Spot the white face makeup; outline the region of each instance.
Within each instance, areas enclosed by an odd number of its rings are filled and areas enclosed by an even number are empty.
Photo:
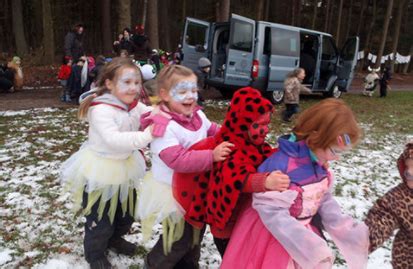
[[[141,89],[141,85],[140,81],[139,76],[136,70],[130,69],[126,69],[128,70],[125,70],[120,74],[118,79],[116,83],[116,87],[119,91],[121,93],[139,93]]]
[[[181,81],[178,83],[173,87],[171,89],[169,93],[173,100],[179,103],[183,103],[184,101],[190,99],[194,99],[196,102],[198,99],[198,90],[197,83],[192,81]]]

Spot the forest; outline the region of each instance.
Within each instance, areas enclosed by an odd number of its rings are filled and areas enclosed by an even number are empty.
[[[128,27],[132,29],[138,24],[144,25],[146,34],[150,40],[152,48],[159,48],[169,51],[175,50],[180,41],[181,34],[186,16],[214,22],[227,21],[232,12],[237,14],[258,20],[262,20],[307,28],[332,34],[340,47],[349,36],[360,36],[360,50],[364,50],[364,55],[371,53],[378,56],[378,63],[381,56],[396,52],[405,56],[413,54],[413,0],[293,0],[289,1],[275,0],[205,0],[201,1],[187,0],[72,0],[0,0],[1,7],[0,14],[0,60],[16,55],[33,64],[47,64],[59,62],[63,53],[64,37],[74,24],[81,23],[85,26],[84,43],[87,53],[91,55],[103,54],[110,56],[113,52],[112,44],[123,28]],[[409,63],[396,70],[405,72],[409,71]]]

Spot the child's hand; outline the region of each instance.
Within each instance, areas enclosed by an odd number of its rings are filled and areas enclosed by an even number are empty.
[[[232,146],[233,148],[234,144],[227,142],[222,142],[222,143],[215,147],[213,151],[213,161],[216,162],[220,161],[224,161],[231,152],[232,151],[231,148]]]
[[[265,187],[267,190],[274,191],[284,191],[289,187],[290,181],[289,176],[277,170],[270,173],[267,177],[265,183]]]

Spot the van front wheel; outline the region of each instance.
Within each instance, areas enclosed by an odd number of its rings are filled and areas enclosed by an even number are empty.
[[[284,95],[284,91],[282,90],[275,90],[273,91],[267,91],[265,95],[273,104],[281,104],[283,101]]]
[[[325,92],[323,95],[326,97],[332,97],[337,99],[341,97],[342,93],[337,85],[334,85],[330,90],[329,92]]]

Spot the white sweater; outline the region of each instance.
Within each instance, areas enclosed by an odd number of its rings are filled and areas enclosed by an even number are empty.
[[[127,159],[134,151],[145,147],[154,139],[148,126],[144,131],[138,131],[140,126],[140,119],[142,114],[152,110],[152,108],[140,103],[129,112],[105,103],[89,107],[87,119],[89,123],[88,142],[84,145],[103,157],[115,159]],[[105,99],[112,99],[111,95],[107,95]],[[115,105],[119,105],[116,98],[114,101]]]

